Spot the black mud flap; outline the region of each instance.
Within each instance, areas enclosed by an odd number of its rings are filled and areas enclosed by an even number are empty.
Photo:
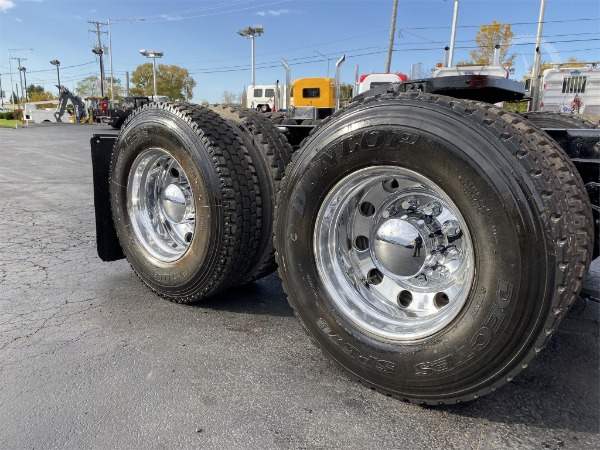
[[[125,257],[121,248],[113,223],[110,205],[109,180],[110,165],[113,146],[117,136],[113,134],[94,134],[90,141],[93,172],[94,198],[94,202],[96,226],[96,235],[97,251],[100,258],[104,261],[113,261],[121,259]]]

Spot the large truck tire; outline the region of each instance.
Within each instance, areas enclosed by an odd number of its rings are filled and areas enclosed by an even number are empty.
[[[173,301],[183,303],[199,300],[239,283],[246,275],[255,256],[261,232],[261,196],[254,167],[247,151],[228,123],[215,113],[203,107],[187,104],[150,103],[134,111],[128,118],[115,142],[111,164],[110,193],[113,220],[123,252],[136,273],[152,290]]]
[[[279,273],[290,302],[308,334],[324,352],[365,385],[404,400],[428,404],[457,403],[490,393],[516,376],[546,344],[577,295],[590,262],[592,224],[589,201],[580,179],[563,151],[543,133],[515,114],[501,114],[474,102],[420,93],[393,93],[364,98],[324,121],[305,141],[286,170],[277,207],[275,233]]]
[[[598,128],[599,124],[585,118],[575,115],[560,113],[541,111],[522,113],[521,115],[529,121],[540,128],[552,128],[593,129]]]
[[[293,150],[287,139],[269,119],[259,112],[250,109],[230,107],[224,105],[211,107],[212,110],[228,121],[244,143],[253,161],[262,195],[262,220],[261,235],[256,256],[247,275],[240,283],[248,283],[268,275],[276,270],[275,251],[273,244],[273,227],[276,196],[286,167],[291,159]]]
[[[596,122],[590,120],[576,115],[561,113],[538,111],[521,114],[531,123],[540,128],[560,128],[583,129],[597,129],[600,125]],[[595,259],[600,255],[600,236],[599,215],[597,207],[593,212],[595,224],[594,239],[594,244],[592,258]],[[591,200],[593,204],[597,198],[597,193],[595,198],[592,194]],[[597,186],[590,192],[597,192]],[[599,181],[597,176],[593,184]]]

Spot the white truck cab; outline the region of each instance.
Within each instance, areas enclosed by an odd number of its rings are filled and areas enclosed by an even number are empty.
[[[264,112],[274,111],[282,109],[285,109],[285,87],[279,84],[271,84],[269,85],[249,85],[247,92],[247,97],[246,108],[257,110]]]

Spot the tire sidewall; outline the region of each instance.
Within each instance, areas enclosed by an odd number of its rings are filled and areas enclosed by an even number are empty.
[[[457,396],[492,383],[509,372],[515,360],[521,359],[537,335],[551,305],[551,295],[545,292],[548,277],[543,260],[548,257],[540,224],[529,212],[540,200],[528,184],[526,173],[515,163],[513,143],[502,141],[468,118],[422,102],[389,102],[355,108],[335,119],[308,139],[286,175],[286,186],[278,206],[277,248],[281,256],[280,268],[290,299],[302,322],[321,347],[346,369],[374,386],[381,385],[399,395],[419,397],[422,389],[438,388],[440,397]],[[343,178],[353,172],[374,165],[392,165],[416,171],[437,184],[455,202],[466,222],[473,240],[475,276],[467,302],[452,323],[438,333],[418,341],[398,343],[381,339],[364,333],[337,311],[318,274],[313,253],[314,225],[324,197]]]

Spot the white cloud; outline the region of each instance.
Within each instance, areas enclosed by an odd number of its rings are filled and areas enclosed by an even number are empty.
[[[182,20],[182,18],[181,16],[177,16],[166,14],[162,14],[157,17],[159,17],[164,20],[171,21],[177,21]]]
[[[262,17],[268,16],[266,15],[277,17],[281,15],[288,14],[295,12],[295,11],[287,9],[283,9],[279,10],[273,10],[261,11],[254,13]]]
[[[14,1],[10,0],[0,0],[0,11],[5,12],[14,7],[15,7],[15,5]]]
[[[20,23],[23,23],[23,20],[21,18],[15,17],[15,20]]]

